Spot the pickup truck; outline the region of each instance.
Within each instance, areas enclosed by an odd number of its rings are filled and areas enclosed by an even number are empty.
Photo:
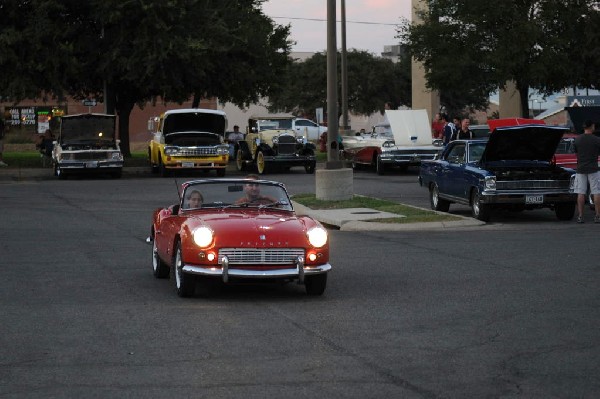
[[[429,191],[430,203],[433,210],[448,212],[451,203],[463,204],[471,207],[472,216],[483,221],[489,221],[492,210],[500,208],[518,211],[542,208],[549,208],[554,210],[559,220],[569,220],[573,218],[576,204],[576,196],[573,192],[574,170],[558,166],[552,159],[565,129],[561,127],[538,125],[522,125],[515,126],[499,127],[492,131],[488,140],[458,140],[450,142],[438,158],[434,160],[423,161],[420,168],[419,183]]]

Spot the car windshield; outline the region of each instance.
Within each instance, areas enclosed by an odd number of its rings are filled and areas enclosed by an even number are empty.
[[[292,129],[292,119],[260,119],[259,122],[260,129],[261,131],[265,130],[280,129]]]
[[[569,154],[574,153],[573,144],[573,139],[561,139],[555,153],[558,154]]]
[[[480,161],[484,151],[486,143],[470,143],[469,148],[469,161],[471,162],[475,162]]]
[[[290,200],[285,189],[279,184],[275,182],[259,180],[236,179],[238,180],[205,180],[192,182],[186,185],[183,195],[182,208],[183,210],[227,208],[248,208],[271,209],[293,211]]]

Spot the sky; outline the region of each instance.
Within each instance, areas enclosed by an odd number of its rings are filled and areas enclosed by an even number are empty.
[[[402,17],[411,20],[411,0],[346,0],[346,49],[352,49],[363,50],[378,55],[384,50],[384,45],[391,45],[398,44],[398,40],[393,37],[397,35],[395,25],[400,23]],[[291,24],[291,32],[290,39],[297,42],[291,49],[296,52],[321,52],[327,49],[327,0],[269,0],[263,3],[263,13],[270,17],[279,25]],[[341,48],[340,25],[338,21],[337,28],[337,47]],[[337,8],[337,20],[341,20],[340,9],[340,0],[336,0]]]

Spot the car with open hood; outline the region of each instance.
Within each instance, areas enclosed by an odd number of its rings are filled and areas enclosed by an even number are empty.
[[[194,108],[190,109],[182,109],[170,110],[158,117],[151,118],[148,122],[148,129],[153,136],[148,146],[148,154],[152,172],[167,176],[176,171],[195,170],[214,170],[219,177],[225,176],[227,165],[229,161],[229,146],[225,142],[225,134],[227,127],[227,120],[226,115],[223,111],[207,109]]]
[[[280,283],[297,282],[304,285],[308,295],[321,295],[325,291],[328,272],[332,269],[329,260],[329,242],[327,230],[316,220],[308,216],[296,215],[284,185],[278,182],[248,178],[235,179],[226,178],[188,181],[182,184],[178,203],[153,211],[150,236],[147,241],[152,244],[152,263],[154,276],[158,278],[171,277],[178,295],[184,297],[193,295],[197,288],[201,295],[209,295],[216,292],[224,284],[249,283]]]
[[[419,166],[422,160],[431,160],[442,150],[442,140],[434,140],[426,110],[385,110],[386,122],[376,126],[371,134],[364,134],[356,136],[342,136],[343,147],[343,158],[351,162],[353,168],[365,166],[374,168],[379,175],[384,175],[386,171],[394,167],[404,171],[410,166]]]
[[[63,180],[68,174],[81,173],[106,173],[118,178],[122,175],[123,161],[123,156],[120,149],[120,143],[116,136],[116,119],[114,115],[87,113],[61,116],[59,133],[52,150],[52,161],[55,175]]]
[[[565,128],[538,124],[494,126],[488,140],[457,140],[449,143],[437,160],[425,161],[421,164],[419,179],[420,185],[428,189],[432,209],[447,212],[452,202],[471,206],[472,216],[483,221],[489,221],[493,209],[501,208],[515,210],[546,208],[554,210],[559,220],[571,220],[574,214],[576,203],[576,196],[573,192],[574,170],[558,166],[553,160],[554,154],[561,138],[565,132]]]

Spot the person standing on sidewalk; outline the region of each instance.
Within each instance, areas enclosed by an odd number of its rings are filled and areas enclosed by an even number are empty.
[[[577,155],[577,165],[574,192],[578,194],[577,199],[577,208],[578,212],[577,223],[584,223],[583,212],[588,183],[589,183],[591,193],[593,197],[595,212],[594,223],[600,223],[600,170],[598,166],[598,158],[600,154],[600,137],[596,137],[593,133],[595,129],[595,123],[589,119],[584,122],[584,133],[577,137],[574,141],[574,148]]]
[[[4,167],[9,166],[4,162],[3,158],[4,142],[4,137],[5,127],[4,120],[0,114],[0,167]]]

